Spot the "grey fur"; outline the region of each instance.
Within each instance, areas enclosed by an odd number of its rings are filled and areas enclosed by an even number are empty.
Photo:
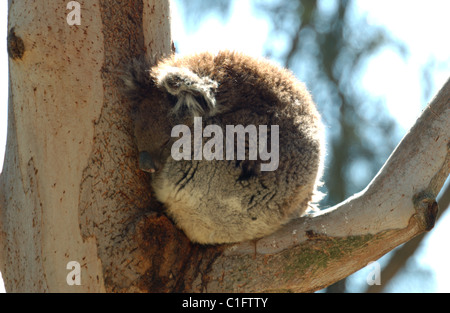
[[[307,90],[290,72],[262,59],[255,59],[239,53],[224,51],[217,54],[205,53],[183,57],[174,56],[164,60],[150,70],[142,60],[133,64],[125,81],[128,96],[135,101],[134,119],[136,136],[139,152],[144,152],[145,170],[152,173],[152,186],[158,200],[164,203],[167,208],[167,213],[192,241],[204,244],[228,243],[254,239],[270,234],[292,219],[301,216],[311,204],[319,184],[323,166],[324,144],[323,128],[319,114]],[[226,125],[279,125],[279,165],[277,170],[264,172],[259,170],[262,160],[174,160],[170,154],[170,147],[176,139],[169,136],[174,125],[184,124],[190,127],[193,132],[193,116],[202,116],[204,126],[212,124],[221,126],[224,130]]]

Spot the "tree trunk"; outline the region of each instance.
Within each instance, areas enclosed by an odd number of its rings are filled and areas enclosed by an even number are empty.
[[[134,231],[150,202],[147,177],[138,170],[129,114],[130,104],[118,94],[120,69],[132,58],[145,51],[154,59],[171,52],[171,44],[168,1],[127,1],[125,6],[121,1],[79,1],[81,12],[81,25],[70,25],[67,16],[77,9],[51,0],[35,1],[17,1],[9,0],[8,44],[10,75],[10,87],[7,150],[1,178],[1,268],[7,292],[57,292],[131,290],[137,280],[150,264],[142,256]],[[81,267],[81,285],[69,285],[66,280],[73,267],[67,268],[67,263],[77,261]]]
[[[139,170],[129,114],[131,104],[119,93],[121,68],[133,57],[145,52],[152,62],[171,52],[168,0],[132,1],[80,1],[81,25],[69,25],[66,16],[71,10],[53,1],[9,0],[8,49],[10,60],[10,88],[7,148],[4,167],[0,179],[0,267],[7,292],[151,292],[216,291],[314,291],[345,277],[417,234],[432,228],[437,208],[434,199],[449,172],[449,105],[450,83],[446,84],[373,181],[364,191],[332,209],[294,221],[278,232],[261,240],[231,245],[207,246],[192,244],[163,213],[163,207],[152,199],[148,176]]]

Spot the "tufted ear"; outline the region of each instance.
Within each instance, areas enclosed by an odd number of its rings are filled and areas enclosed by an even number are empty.
[[[215,92],[218,87],[218,83],[208,77],[201,77],[188,69],[183,67],[161,66],[153,70],[153,73],[156,79],[156,84],[178,99],[173,111],[177,114],[181,112],[187,111],[194,116],[210,116],[215,115],[218,111],[215,96]]]
[[[123,83],[121,90],[127,97],[136,103],[141,101],[148,96],[149,91],[154,87],[154,83],[150,74],[150,65],[143,55],[136,58],[126,65],[120,76]]]

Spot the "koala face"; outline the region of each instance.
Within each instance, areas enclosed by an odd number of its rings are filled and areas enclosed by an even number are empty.
[[[141,103],[133,110],[134,130],[139,153],[139,165],[142,170],[152,173],[160,169],[170,153],[171,131],[170,112],[170,107],[166,104],[170,103],[165,94],[156,91],[140,102]]]
[[[227,243],[254,239],[270,234],[290,220],[303,214],[310,204],[320,178],[323,165],[323,129],[318,112],[307,90],[290,72],[262,59],[257,59],[230,51],[224,51],[217,54],[205,53],[182,57],[174,56],[162,61],[152,68],[137,62],[131,69],[129,77],[125,82],[129,89],[127,93],[135,103],[133,114],[136,140],[140,154],[140,166],[142,170],[152,173],[152,186],[159,201],[165,204],[167,213],[192,241],[204,244]],[[189,135],[182,143],[184,158],[175,157],[174,152],[180,144],[179,134],[173,130],[180,130]],[[276,157],[276,162],[270,162],[268,167],[268,156]]]

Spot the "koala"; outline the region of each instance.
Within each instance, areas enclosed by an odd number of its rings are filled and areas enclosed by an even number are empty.
[[[324,150],[324,130],[319,113],[305,85],[297,80],[291,72],[265,59],[251,57],[235,51],[221,51],[217,53],[206,52],[185,56],[172,55],[151,66],[143,58],[134,60],[127,70],[124,80],[126,96],[133,101],[132,117],[134,122],[134,132],[139,153],[139,165],[141,170],[151,173],[152,188],[158,201],[165,205],[167,214],[192,242],[203,244],[217,244],[232,243],[256,239],[271,234],[291,220],[299,217],[312,207],[320,194],[317,190],[322,173]],[[244,135],[231,132],[232,126],[236,129],[244,130]],[[267,151],[275,152],[271,161],[267,157]]]

